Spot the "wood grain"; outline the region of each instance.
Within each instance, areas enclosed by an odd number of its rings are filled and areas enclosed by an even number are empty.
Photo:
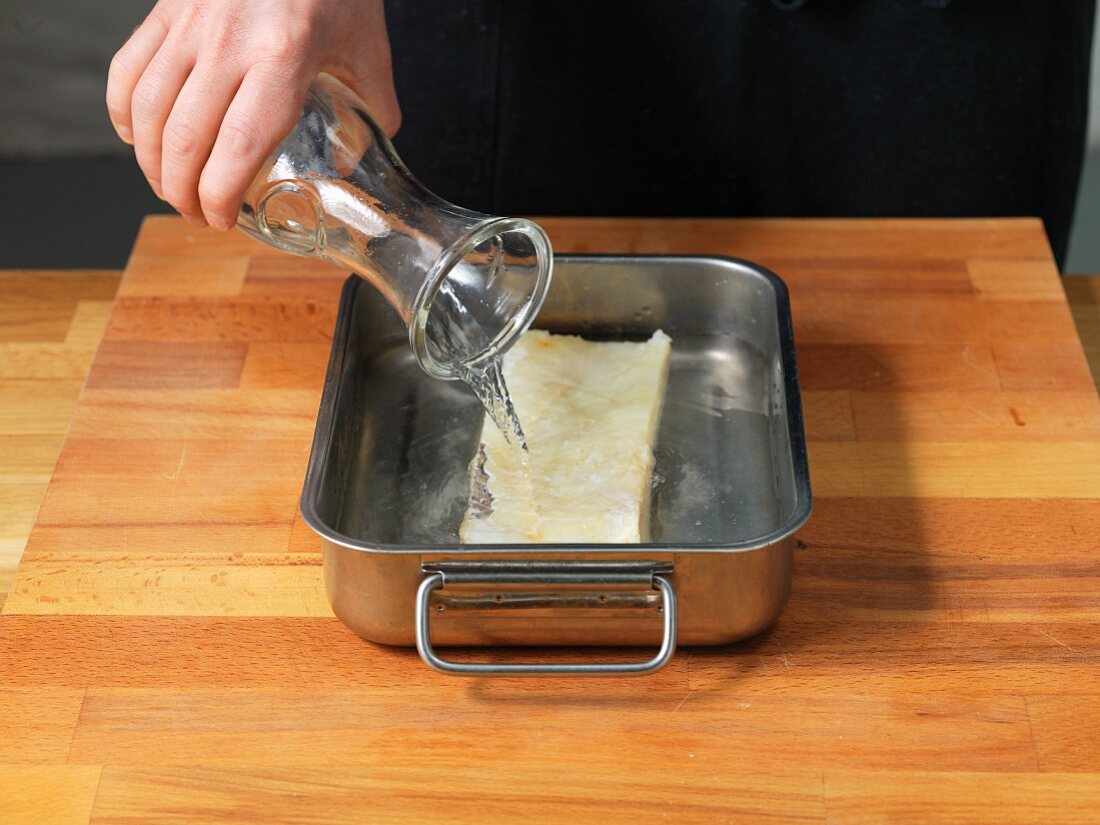
[[[813,771],[737,770],[709,763],[685,772],[694,790],[690,797],[681,798],[681,780],[660,771],[645,748],[637,748],[630,758],[591,766],[586,772],[564,761],[542,770],[526,764],[516,768],[499,754],[490,754],[481,767],[458,764],[425,751],[403,766],[379,765],[368,770],[341,768],[113,768],[105,769],[92,822],[140,821],[147,817],[159,821],[359,823],[366,821],[405,823],[457,823],[574,820],[625,824],[656,816],[677,821],[717,821],[735,823],[822,822],[821,776]],[[461,783],[461,792],[441,783],[421,783],[422,777],[442,770]]]
[[[5,822],[14,825],[39,825],[44,822],[59,825],[75,825],[88,822],[100,779],[101,768],[93,766],[49,765],[32,766],[18,765],[0,765],[0,806]]]
[[[886,822],[919,825],[967,825],[971,823],[994,825],[1028,822],[1056,822],[1068,825],[1094,823],[1100,798],[1100,787],[1092,776],[1079,774],[991,774],[954,772],[950,773],[839,773],[830,771],[825,774],[824,782],[828,822],[877,823]]]
[[[820,497],[872,497],[876,496],[988,498],[1073,498],[1100,499],[1100,445],[1095,442],[1060,441],[1056,443],[976,443],[959,441],[947,443],[901,442],[860,442],[813,443],[810,448],[811,461],[821,468],[814,476],[815,493]]]
[[[49,271],[37,270],[0,270],[0,603],[2,607],[44,491],[49,480],[93,354],[105,327],[120,273],[100,270]]]
[[[710,253],[738,255],[767,264],[773,258],[866,259],[962,261],[981,260],[1037,260],[1043,263],[1044,274],[1053,277],[1050,249],[1038,219],[927,220],[911,219],[869,221],[821,219],[738,220],[687,218],[672,219],[538,218],[553,240],[557,252]]]
[[[1035,391],[1040,390],[1071,391],[1088,386],[1091,381],[1088,362],[1084,359],[1080,342],[1019,342],[1007,334],[992,345],[994,357],[1001,386],[1007,390]]]
[[[901,549],[930,554],[969,557],[982,561],[1017,558],[1030,561],[1095,557],[1096,540],[1100,533],[1100,509],[1087,499],[1062,500],[1056,499],[878,498],[828,498],[815,507],[813,517],[797,537],[808,547],[822,545],[855,549]]]
[[[4,733],[0,740],[0,765],[23,764],[60,764],[66,761],[85,694],[83,688],[47,688],[37,686],[32,687],[0,688],[0,716]]]
[[[1083,822],[1095,819],[1100,770],[1100,406],[1041,227],[1033,220],[902,221],[545,220],[559,251],[709,252],[751,258],[775,269],[791,287],[816,499],[815,515],[800,533],[791,602],[775,627],[732,648],[680,650],[668,668],[647,680],[460,680],[433,674],[411,650],[371,646],[343,627],[327,610],[317,541],[296,512],[343,272],[323,263],[276,255],[239,233],[198,232],[171,218],[145,222],[0,622],[0,716],[16,732],[0,735],[0,807],[17,788],[31,788],[12,810],[68,816],[74,821],[586,821]],[[40,483],[83,372],[73,347],[89,356],[107,312],[98,287],[73,305],[89,331],[63,330],[38,286],[20,293],[35,305],[25,321],[6,313],[13,338],[37,333],[43,340],[0,342],[0,426],[11,456],[0,472],[10,492]],[[576,657],[577,651],[468,651],[470,658]],[[30,366],[57,386],[20,385]]]
[[[625,771],[633,781],[665,773],[659,765],[642,766],[653,759],[636,727],[650,722],[671,742],[667,755],[690,760],[700,770],[750,772],[754,765],[797,768],[799,751],[808,750],[835,768],[918,769],[931,763],[947,770],[978,764],[985,770],[1035,770],[1036,764],[1025,704],[1016,697],[985,697],[942,705],[938,697],[866,698],[858,703],[864,724],[853,725],[851,699],[845,697],[767,696],[696,691],[683,705],[679,695],[659,694],[647,699],[607,696],[597,702],[584,701],[577,689],[564,688],[570,702],[552,706],[552,721],[531,712],[553,700],[550,696],[531,695],[521,702],[489,697],[465,699],[446,724],[436,728],[437,712],[430,695],[392,690],[352,691],[259,692],[245,696],[226,691],[186,695],[126,690],[88,695],[70,752],[69,761],[139,766],[196,764],[206,758],[225,765],[336,766],[380,767],[409,728],[425,728],[417,736],[423,769],[452,761],[454,744],[482,737],[482,715],[492,703],[498,724],[523,740],[497,749],[486,761],[508,769],[523,785],[538,775],[578,776],[578,767],[560,758],[582,730],[585,750],[595,757],[589,768]],[[736,749],[730,747],[730,739],[741,740]]]
[[[975,297],[983,301],[1021,301],[1029,303],[1037,301],[1060,301],[1062,296],[1059,281],[1051,277],[1054,261],[1008,260],[971,260],[967,262],[967,270]]]
[[[910,392],[903,395],[889,395],[873,392],[851,392],[848,397],[854,430],[861,441],[911,442],[947,442],[963,440],[969,443],[1005,443],[1077,441],[1093,443],[1100,439],[1100,418],[1095,414],[1096,391],[1073,392],[975,391],[959,394],[944,392]]]

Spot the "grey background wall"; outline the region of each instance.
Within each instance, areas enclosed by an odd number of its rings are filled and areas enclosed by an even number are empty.
[[[22,238],[38,230],[43,212],[66,212],[70,233],[45,251],[28,244],[26,250],[0,252],[0,266],[82,265],[69,259],[83,249],[84,265],[112,265],[119,252],[104,240],[112,233],[133,234],[139,214],[167,210],[136,179],[130,151],[116,137],[106,115],[103,100],[106,68],[113,53],[153,5],[153,0],[4,0],[0,5],[0,171],[5,187],[22,196],[0,198],[0,222],[9,238]],[[1100,37],[1094,37],[1089,138],[1090,143],[1067,264],[1067,272],[1100,272]],[[103,215],[99,226],[84,226],[79,217],[102,206],[105,199],[116,205],[116,215]],[[32,201],[47,179],[73,180],[72,188],[57,187],[42,203]]]
[[[106,71],[113,54],[153,5],[153,0],[0,0],[0,237],[0,267],[33,268],[113,268],[122,266],[144,214],[170,211],[145,185],[129,148],[117,140],[106,114],[104,100]]]
[[[117,140],[106,114],[103,102],[106,69],[114,52],[153,5],[152,0],[4,0],[0,5],[0,82],[0,155],[55,156],[77,154],[123,154],[127,148]]]
[[[1074,226],[1066,263],[1066,272],[1088,274],[1100,273],[1100,14],[1093,38],[1093,56],[1091,70],[1089,138],[1089,149],[1082,178],[1074,220]]]

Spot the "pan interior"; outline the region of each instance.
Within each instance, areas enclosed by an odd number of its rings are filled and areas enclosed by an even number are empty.
[[[745,264],[709,258],[558,258],[551,291],[534,327],[599,339],[644,339],[660,327],[672,337],[673,347],[658,439],[650,513],[652,543],[722,545],[749,543],[780,530],[796,509],[796,487],[783,382],[777,295],[770,281]],[[429,378],[417,366],[398,318],[368,286],[354,289],[346,347],[316,510],[326,524],[352,542],[373,546],[428,546],[455,549],[468,495],[469,465],[477,447],[484,409],[463,384]]]

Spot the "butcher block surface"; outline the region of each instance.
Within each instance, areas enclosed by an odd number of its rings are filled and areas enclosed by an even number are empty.
[[[815,514],[799,536],[791,601],[777,624],[759,637],[728,648],[680,650],[664,672],[639,679],[458,679],[428,671],[413,650],[383,648],[358,639],[332,616],[325,599],[318,542],[296,512],[344,273],[331,265],[276,253],[235,232],[195,231],[178,219],[149,218],[139,236],[0,620],[0,813],[3,822],[286,821],[347,822],[528,821],[1095,822],[1100,805],[1100,405],[1040,223],[1032,220],[809,221],[545,219],[558,252],[707,253],[745,257],[775,270],[790,286],[815,498]],[[538,656],[561,660],[593,653],[566,650]]]

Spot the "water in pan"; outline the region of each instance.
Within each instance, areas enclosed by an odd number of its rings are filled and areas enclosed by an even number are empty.
[[[495,355],[474,368],[464,368],[461,375],[464,382],[478,399],[492,422],[502,434],[505,441],[511,449],[513,461],[520,471],[519,478],[524,497],[532,512],[538,507],[531,472],[531,460],[524,432],[504,378],[502,358]],[[480,450],[471,468],[471,486],[470,505],[483,511],[482,515],[488,515],[494,505],[488,486],[488,477],[484,471],[485,452]]]
[[[654,542],[731,543],[765,535],[780,523],[772,429],[783,417],[769,407],[768,363],[761,352],[748,344],[726,338],[676,336],[657,445],[650,532]],[[397,344],[354,368],[359,403],[344,411],[349,422],[337,425],[351,440],[348,451],[353,457],[342,493],[338,530],[352,537],[376,544],[459,545],[457,531],[468,503],[470,461],[475,457],[485,414],[481,403],[463,383],[433,380],[417,369],[407,348]]]

